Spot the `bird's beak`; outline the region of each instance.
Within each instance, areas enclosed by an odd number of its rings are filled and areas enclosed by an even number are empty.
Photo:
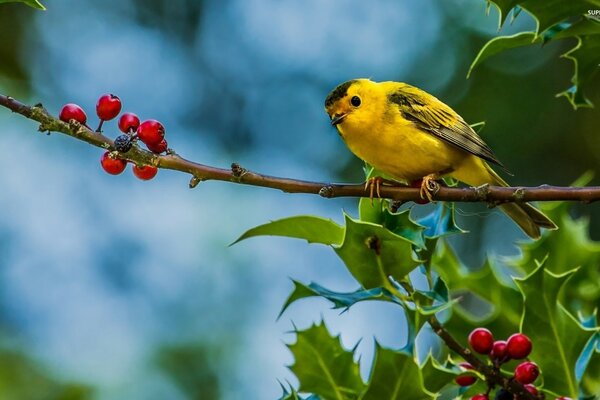
[[[336,114],[332,117],[331,121],[331,125],[334,126],[335,126],[343,121],[342,120],[348,115],[344,113],[345,114]]]

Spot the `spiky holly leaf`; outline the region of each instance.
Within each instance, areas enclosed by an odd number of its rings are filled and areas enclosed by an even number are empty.
[[[425,388],[422,375],[421,370],[412,353],[407,351],[396,351],[380,347],[377,343],[375,357],[371,371],[370,377],[367,388],[360,400],[394,400],[409,399],[413,400],[432,399],[436,397],[434,393],[430,392]]]
[[[257,236],[279,236],[302,239],[306,240],[310,243],[318,243],[328,245],[337,244],[341,243],[344,233],[344,228],[329,219],[309,215],[305,216],[297,216],[285,218],[267,223],[250,229],[241,235],[232,245],[249,238]]]
[[[359,202],[359,217],[362,222],[371,222],[382,226],[396,234],[407,239],[411,242],[418,248],[425,248],[425,242],[424,233],[425,227],[413,220],[410,215],[410,209],[406,209],[401,211],[395,212],[390,211],[386,200],[373,200],[373,204],[368,198],[362,198]]]
[[[343,348],[341,344],[339,336],[335,337],[331,336],[324,324],[319,324],[302,331],[296,331],[297,337],[297,342],[288,346],[295,359],[294,364],[289,367],[300,382],[299,391],[311,393],[328,400],[338,400],[357,399],[365,386],[360,376],[358,364],[354,360],[354,353]]]
[[[40,1],[36,0],[0,0],[0,4],[5,3],[18,2],[23,3],[33,8],[39,9],[42,10],[47,10],[44,6]]]
[[[537,22],[538,28],[532,32],[524,32],[509,36],[499,37],[491,40],[482,48],[469,69],[469,76],[473,69],[489,57],[500,52],[513,48],[535,44],[545,43],[551,40],[558,40],[575,37],[578,44],[562,56],[573,61],[574,71],[572,78],[572,87],[558,94],[567,98],[574,108],[592,106],[591,102],[587,99],[584,93],[586,87],[598,70],[597,66],[600,62],[600,21],[588,17],[588,10],[595,10],[600,9],[600,0],[581,0],[564,2],[564,0],[522,0],[518,1],[504,0],[491,0],[500,9],[500,24],[502,24],[510,8],[517,6],[529,12]]]
[[[418,261],[413,259],[412,242],[379,225],[355,220],[346,215],[346,228],[343,243],[339,246],[334,246],[335,251],[344,262],[347,268],[362,286],[367,289],[390,286],[389,277],[391,276],[397,280],[401,280],[418,265]]]
[[[538,364],[543,374],[544,389],[558,395],[566,395],[572,398],[578,398],[578,384],[575,367],[578,360],[586,344],[594,333],[594,329],[585,328],[558,301],[559,292],[575,271],[570,271],[557,275],[545,269],[543,265],[539,265],[531,274],[524,278],[515,280],[524,298],[524,308],[521,326],[521,331],[531,339],[534,344],[530,358]]]
[[[470,269],[462,264],[450,246],[445,241],[439,240],[431,262],[434,270],[438,273],[451,289],[451,298],[461,299],[452,309],[452,316],[445,324],[447,329],[456,337],[466,337],[472,329],[478,326],[485,326],[491,330],[499,337],[507,337],[516,331],[519,325],[522,311],[522,301],[514,284],[503,279],[498,266],[488,259],[484,265],[476,270]]]
[[[293,279],[294,287],[293,291],[284,304],[280,313],[280,317],[290,305],[296,301],[305,298],[319,296],[331,301],[336,309],[342,308],[346,309],[358,302],[371,300],[388,301],[395,302],[399,304],[402,302],[385,288],[361,289],[347,293],[331,291],[314,282],[306,285]]]
[[[434,210],[434,211],[419,219],[417,223],[425,228],[424,235],[427,239],[435,239],[453,234],[462,233],[466,233],[466,231],[462,229],[457,225],[455,217],[455,208],[454,203],[439,202]]]
[[[600,262],[600,243],[591,240],[589,236],[589,220],[585,218],[573,219],[569,213],[570,206],[566,203],[561,203],[544,207],[544,211],[560,226],[559,230],[546,232],[538,241],[522,242],[519,246],[521,251],[519,256],[507,260],[510,264],[526,273],[530,273],[535,266],[535,261],[548,257],[545,263],[545,268],[556,274],[561,274],[573,269],[578,268],[561,294],[560,299],[563,305],[573,312],[581,311],[585,314],[590,314],[595,309],[600,307],[600,270],[598,266]]]
[[[432,393],[438,393],[445,387],[454,380],[459,373],[458,371],[441,364],[430,353],[421,365],[421,373],[424,385],[427,390]]]

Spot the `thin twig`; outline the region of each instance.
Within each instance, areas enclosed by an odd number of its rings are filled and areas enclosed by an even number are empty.
[[[326,198],[343,197],[365,197],[370,196],[362,184],[341,184],[322,182],[314,182],[264,175],[247,170],[234,163],[230,169],[226,169],[209,166],[187,160],[172,152],[166,155],[156,155],[135,145],[129,152],[121,154],[122,158],[140,165],[149,164],[161,168],[180,171],[192,175],[193,187],[200,181],[215,180],[276,189],[289,193],[318,194]],[[487,186],[472,188],[442,187],[432,196],[434,200],[461,202],[486,202],[491,205],[510,202],[549,201],[580,201],[588,203],[600,200],[600,187],[565,187],[542,185],[535,187],[509,187]],[[101,148],[115,150],[111,139],[76,122],[65,123],[51,115],[40,105],[28,106],[10,97],[0,94],[0,105],[40,123],[39,131],[60,132]],[[383,185],[380,191],[381,197],[401,201],[421,200],[419,188]]]

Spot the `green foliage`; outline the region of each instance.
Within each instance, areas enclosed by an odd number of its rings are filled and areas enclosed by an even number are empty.
[[[190,399],[215,400],[221,398],[220,393],[220,386],[214,359],[221,359],[222,355],[211,354],[207,345],[195,344],[184,344],[167,346],[160,349],[156,356],[156,362],[158,366],[179,388]]]
[[[85,385],[74,383],[64,383],[53,377],[46,371],[25,355],[19,352],[4,350],[0,352],[0,398],[4,399],[19,400],[85,400],[94,398],[94,392],[92,388]]]
[[[306,240],[310,243],[319,243],[327,245],[338,244],[342,242],[343,230],[344,229],[331,220],[313,216],[293,216],[295,217],[286,218],[274,221],[252,228],[241,235],[233,244],[252,237],[268,235],[289,237],[302,239]]]
[[[415,338],[429,317],[443,312],[445,328],[460,341],[476,326],[487,326],[498,339],[519,331],[526,333],[534,343],[531,359],[540,365],[543,375],[543,388],[547,393],[577,397],[578,392],[600,395],[600,370],[597,366],[600,349],[595,317],[590,310],[584,322],[577,321],[566,305],[576,311],[598,308],[600,246],[587,237],[587,220],[572,220],[567,204],[558,203],[546,210],[561,227],[558,231],[546,232],[540,240],[520,243],[521,255],[508,259],[488,258],[483,266],[475,269],[465,266],[445,240],[448,235],[463,232],[455,223],[453,205],[440,203],[427,216],[414,220],[407,209],[392,213],[387,201],[362,199],[359,204],[359,221],[346,215],[344,227],[324,219],[304,216],[277,221],[248,231],[241,239],[262,235],[290,236],[328,245],[336,252],[360,285],[356,291],[342,293],[330,290],[316,283],[304,284],[294,280],[294,289],[282,308],[282,313],[295,301],[309,297],[320,297],[332,302],[334,308],[346,310],[359,302],[376,300],[390,302],[403,307],[408,322],[407,345],[401,350],[385,349],[378,345],[369,380],[365,384],[360,378],[354,352],[342,349],[338,338],[332,338],[322,324],[298,333],[298,342],[290,346],[296,360],[291,369],[300,380],[300,391],[314,394],[320,399],[352,399],[399,398],[424,399],[435,398],[444,392],[446,396],[469,396],[482,388],[480,383],[465,391],[451,383],[456,372],[446,368],[431,356],[420,366],[415,360]],[[413,289],[410,274],[414,270],[426,275],[429,287]],[[284,392],[284,398],[301,399],[293,390]]]
[[[44,10],[46,9],[42,3],[40,1],[36,0],[0,0],[0,4],[4,3],[8,3],[15,2],[23,3],[29,6],[37,9]]]
[[[435,399],[442,388],[446,387],[455,377],[457,372],[442,365],[430,356],[422,365],[418,364],[412,351],[405,349],[396,350],[383,348],[376,342],[375,355],[368,383],[364,384],[360,377],[358,364],[354,360],[354,350],[347,350],[343,348],[338,337],[332,337],[322,323],[297,332],[297,342],[289,346],[295,358],[294,364],[290,367],[300,381],[300,391],[309,392],[316,396],[307,399],[333,399],[337,400],[354,399],[368,400],[383,399]],[[284,388],[283,399],[293,400],[302,398],[292,389],[289,391]]]
[[[473,69],[490,57],[501,52],[514,48],[536,44],[542,44],[552,41],[566,39],[575,39],[577,44],[562,56],[569,59],[573,62],[574,71],[571,80],[572,86],[558,95],[567,98],[574,108],[592,106],[591,102],[587,99],[584,92],[586,87],[597,72],[600,61],[600,22],[588,15],[588,10],[595,10],[600,9],[600,0],[489,0],[499,8],[500,16],[500,26],[502,26],[510,10],[517,10],[524,9],[532,15],[537,23],[537,30],[530,32],[523,32],[510,36],[505,36],[492,39],[481,49],[469,69],[468,76],[472,73]]]
[[[353,351],[344,350],[338,337],[332,337],[324,325],[320,324],[303,331],[297,331],[297,342],[288,346],[295,358],[295,362],[290,368],[298,378],[300,382],[300,391],[314,393],[326,399],[338,400],[357,399],[364,387],[359,371],[359,367],[353,358]]]
[[[584,328],[558,301],[559,292],[576,270],[569,271],[559,275],[552,274],[541,265],[525,278],[516,280],[518,286],[524,297],[524,308],[521,328],[522,332],[529,336],[534,344],[530,358],[536,361],[543,372],[544,382],[544,389],[559,395],[566,395],[572,398],[577,398],[579,390],[579,384],[575,375],[575,365],[586,345],[594,333],[594,329]]]
[[[339,257],[343,260],[349,270],[362,287],[367,289],[379,287],[389,287],[389,276],[401,280],[419,264],[413,257],[412,243],[407,239],[394,233],[380,225],[356,220],[346,216],[346,231],[341,246],[334,248]]]

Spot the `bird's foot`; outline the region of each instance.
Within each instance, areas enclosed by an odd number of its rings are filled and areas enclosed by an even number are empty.
[[[440,184],[435,180],[439,178],[437,174],[431,174],[423,177],[420,188],[420,196],[423,200],[427,199],[430,203],[434,201],[433,196],[437,194],[440,189]]]
[[[365,182],[365,191],[369,190],[369,197],[371,201],[371,204],[373,204],[373,200],[375,193],[377,196],[377,198],[381,198],[381,195],[380,190],[381,186],[384,181],[384,179],[378,176],[370,178]]]

